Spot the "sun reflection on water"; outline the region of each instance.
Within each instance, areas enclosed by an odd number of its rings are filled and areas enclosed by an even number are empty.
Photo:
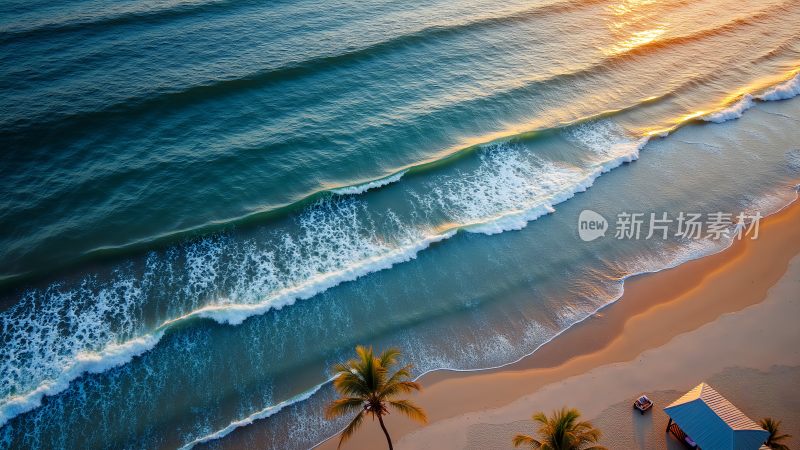
[[[654,41],[655,41],[668,30],[665,25],[656,28],[640,31],[633,32],[628,38],[617,42],[605,52],[606,54],[613,55],[625,53]]]
[[[608,27],[615,39],[615,44],[601,50],[605,54],[611,56],[622,54],[655,41],[667,32],[669,23],[660,19],[657,9],[658,0],[624,0],[619,3],[607,7],[609,13]]]

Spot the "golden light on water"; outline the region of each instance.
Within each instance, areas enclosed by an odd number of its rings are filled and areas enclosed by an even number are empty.
[[[689,113],[681,117],[678,121],[678,123],[680,123],[700,117],[705,115],[709,112],[700,110],[701,111],[697,111],[690,113]]]
[[[626,15],[633,12],[642,7],[657,3],[659,0],[625,0],[618,4],[612,5],[608,7],[615,15],[620,16]]]
[[[658,20],[659,16],[653,7],[657,5],[657,0],[625,0],[619,3],[608,6],[609,17],[607,26],[616,40],[614,44],[602,50],[604,54],[611,56],[622,54],[657,40],[667,32],[669,23]]]
[[[653,29],[634,32],[626,39],[619,41],[610,48],[605,51],[606,54],[613,55],[625,53],[656,40],[668,30],[664,25]]]

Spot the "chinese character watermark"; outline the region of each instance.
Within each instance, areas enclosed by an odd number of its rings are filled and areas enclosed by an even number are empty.
[[[645,213],[624,211],[617,214],[614,225],[614,239],[639,240],[660,239],[665,240],[671,237],[687,239],[706,239],[717,240],[730,238],[740,240],[748,237],[753,240],[758,238],[760,221],[762,217],[759,211],[751,214],[743,212],[736,214],[725,212],[700,213],[694,212],[680,212],[672,218],[667,212],[655,213]],[[600,214],[591,210],[583,210],[578,217],[578,235],[584,241],[591,241],[605,236],[609,228],[609,222]]]

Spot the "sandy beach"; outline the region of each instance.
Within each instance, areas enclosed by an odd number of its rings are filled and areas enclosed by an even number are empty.
[[[624,297],[591,318],[575,326],[518,363],[496,370],[462,373],[440,371],[428,374],[419,379],[425,390],[413,399],[427,410],[431,423],[422,428],[394,414],[386,422],[398,448],[418,449],[511,448],[510,439],[516,432],[534,432],[528,418],[535,411],[571,406],[579,408],[587,419],[592,419],[605,434],[602,443],[610,448],[673,448],[675,443],[663,433],[667,419],[661,408],[703,380],[709,382],[754,420],[768,415],[783,420],[784,431],[795,435],[794,446],[800,434],[800,394],[793,388],[800,380],[800,331],[795,324],[800,312],[800,204],[796,203],[762,221],[759,239],[738,241],[725,251],[662,272],[634,277],[626,282]],[[378,426],[365,426],[344,448],[356,449],[379,448],[386,446]],[[634,398],[645,391],[658,403],[653,414],[641,416],[629,406]],[[335,449],[339,438],[330,439],[319,448]]]

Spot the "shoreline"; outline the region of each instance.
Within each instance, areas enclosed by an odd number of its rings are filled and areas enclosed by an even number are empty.
[[[417,381],[423,385],[423,392],[411,397],[429,412],[430,422],[427,428],[422,428],[403,418],[389,416],[387,422],[395,443],[403,443],[404,448],[426,448],[415,438],[413,446],[407,439],[423,433],[450,419],[503,407],[532,392],[603,366],[632,360],[644,352],[662,346],[678,336],[713,322],[726,314],[737,312],[763,301],[771,287],[777,283],[786,272],[793,257],[800,254],[800,203],[795,201],[779,211],[761,220],[758,240],[744,239],[715,254],[699,258],[659,272],[634,275],[625,281],[625,290],[621,298],[600,309],[593,315],[567,329],[527,357],[500,368],[463,372],[440,370],[424,374]],[[365,427],[344,446],[353,449],[374,447],[386,444],[379,430]],[[334,449],[339,440],[334,435],[315,448]]]

